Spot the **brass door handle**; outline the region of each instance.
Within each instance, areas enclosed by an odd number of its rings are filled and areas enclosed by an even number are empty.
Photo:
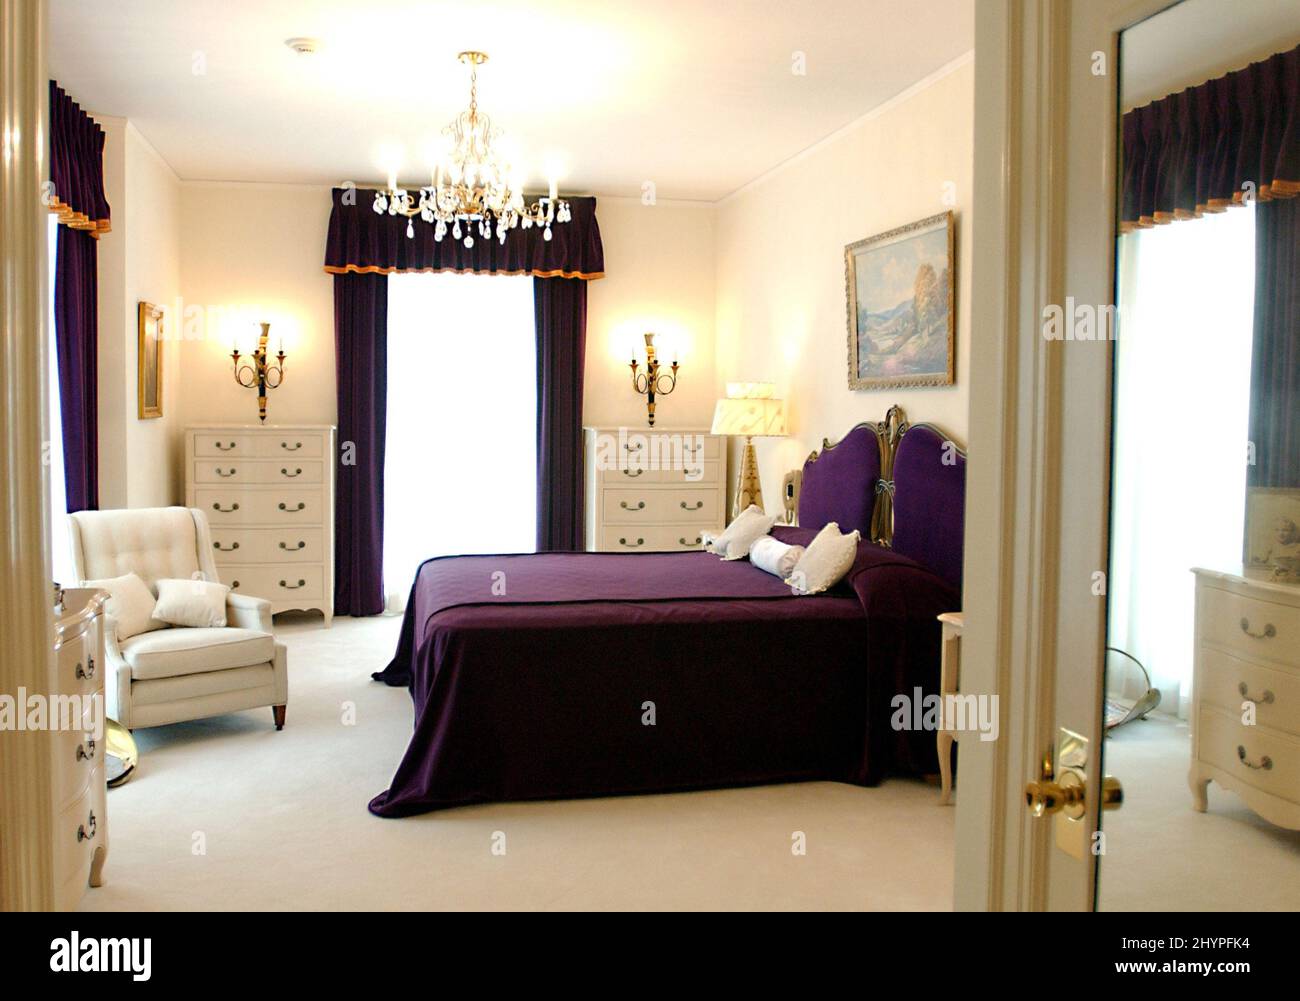
[[[1274,694],[1271,690],[1265,689],[1259,697],[1253,697],[1249,695],[1249,689],[1246,682],[1242,681],[1238,687],[1238,691],[1245,701],[1257,704],[1269,704],[1273,703],[1275,698]]]
[[[1084,815],[1086,803],[1086,788],[1073,773],[1066,773],[1059,784],[1046,779],[1028,783],[1025,790],[1026,804],[1035,818],[1063,811],[1066,816],[1076,819]],[[1116,809],[1123,804],[1122,784],[1114,776],[1105,776],[1102,781],[1102,810]]]
[[[1276,634],[1275,626],[1271,623],[1267,623],[1262,631],[1257,632],[1251,630],[1248,618],[1244,617],[1240,621],[1240,629],[1247,635],[1253,638],[1261,638],[1259,639],[1273,638]]]

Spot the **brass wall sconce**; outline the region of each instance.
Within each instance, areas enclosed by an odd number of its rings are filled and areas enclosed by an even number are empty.
[[[241,355],[237,347],[232,348],[233,371],[235,379],[243,388],[256,388],[258,393],[259,422],[266,423],[267,390],[278,388],[283,382],[286,356],[282,340],[276,358],[276,365],[267,364],[268,353],[269,323],[262,323],[258,346],[251,356],[251,363],[240,364]]]
[[[646,371],[642,374],[638,374],[638,363],[634,356],[630,364],[633,388],[638,394],[647,396],[648,423],[651,428],[655,425],[656,396],[668,396],[675,388],[679,365],[675,359],[671,364],[671,373],[661,374],[653,343],[654,333],[646,333],[644,337],[646,346]]]

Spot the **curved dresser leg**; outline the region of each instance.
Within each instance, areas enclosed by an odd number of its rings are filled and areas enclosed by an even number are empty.
[[[103,874],[108,852],[107,847],[102,845],[95,848],[92,859],[89,877],[89,886],[94,887],[102,886],[104,881]]]
[[[941,782],[940,805],[948,805],[951,801],[952,784],[951,765],[951,750],[954,740],[951,733],[944,731],[939,731],[936,736]]]
[[[1205,813],[1208,807],[1207,789],[1210,779],[1201,777],[1197,769],[1193,768],[1189,775],[1189,785],[1192,793],[1194,809],[1198,812]]]

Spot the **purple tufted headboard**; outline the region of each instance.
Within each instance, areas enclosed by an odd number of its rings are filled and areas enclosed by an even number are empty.
[[[892,549],[929,568],[960,590],[962,582],[966,454],[932,424],[903,426],[895,450],[892,470],[893,492]]]
[[[873,422],[855,425],[838,443],[824,442],[822,449],[805,461],[798,501],[798,519],[800,526],[817,529],[832,521],[837,522],[842,532],[860,531],[863,539],[874,540],[872,525],[878,485],[881,478],[880,428]]]

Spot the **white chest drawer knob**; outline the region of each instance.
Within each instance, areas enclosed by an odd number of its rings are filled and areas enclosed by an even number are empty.
[[[1250,625],[1249,618],[1243,617],[1240,621],[1240,626],[1243,633],[1254,638],[1264,639],[1273,638],[1276,634],[1275,626],[1271,623],[1267,623],[1262,631],[1252,631]]]

